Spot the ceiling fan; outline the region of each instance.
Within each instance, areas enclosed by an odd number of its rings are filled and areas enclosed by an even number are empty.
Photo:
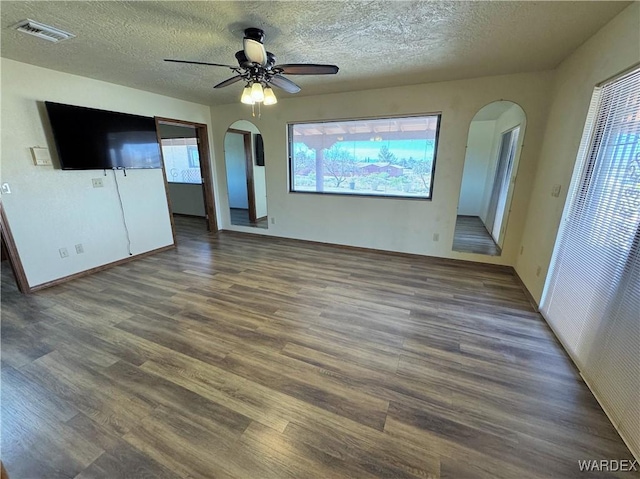
[[[248,28],[244,30],[243,49],[235,53],[239,66],[224,64],[194,61],[170,59],[164,59],[168,62],[225,67],[234,71],[236,75],[215,85],[214,88],[222,88],[244,80],[246,85],[242,95],[241,101],[248,104],[263,103],[269,105],[277,102],[272,90],[272,85],[290,93],[296,93],[300,91],[300,86],[282,75],[317,75],[336,74],[340,68],[334,65],[312,64],[284,64],[276,65],[276,58],[274,54],[265,50],[264,43],[264,31],[258,28]]]

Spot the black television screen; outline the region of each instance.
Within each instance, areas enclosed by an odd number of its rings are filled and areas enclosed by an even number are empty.
[[[255,141],[254,139],[255,147],[255,157],[257,166],[265,166],[264,159],[264,148],[262,136],[261,134],[255,134]]]
[[[161,168],[161,155],[156,132],[155,122],[153,118],[49,102],[45,103],[62,169],[72,170],[125,168]]]

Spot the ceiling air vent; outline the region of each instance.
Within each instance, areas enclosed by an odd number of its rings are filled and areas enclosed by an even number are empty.
[[[58,42],[75,37],[75,35],[47,25],[36,22],[30,19],[26,19],[26,20],[19,22],[14,28],[19,31],[53,42]]]

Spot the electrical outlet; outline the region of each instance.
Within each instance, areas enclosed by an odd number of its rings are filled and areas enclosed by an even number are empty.
[[[541,272],[541,268],[539,265],[536,270],[536,276],[539,277]]]
[[[92,181],[93,188],[100,188],[104,186],[102,178],[93,178]]]
[[[9,194],[12,192],[8,183],[3,183],[1,187],[1,190],[2,194]]]
[[[64,247],[59,249],[59,253],[61,258],[65,258],[69,257],[69,255],[68,251],[66,247]]]
[[[524,250],[524,246],[521,246],[520,253],[520,255],[522,255]]]
[[[439,240],[439,233],[434,233],[433,236],[433,240],[434,242],[438,242]]]
[[[271,224],[275,224],[276,222],[275,217],[271,217]]]
[[[84,249],[82,244],[77,244],[76,243],[75,248],[77,254],[81,254],[84,253]]]
[[[559,184],[553,185],[551,195],[554,197],[559,197],[561,189],[561,185]]]

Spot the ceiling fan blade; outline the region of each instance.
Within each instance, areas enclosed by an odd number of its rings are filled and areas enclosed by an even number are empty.
[[[169,62],[181,63],[190,64],[201,65],[214,66],[227,67],[235,70],[237,67],[225,64],[211,63],[207,62],[191,61],[184,60],[168,59],[164,59],[164,61]]]
[[[335,74],[339,71],[338,67],[334,65],[308,64],[284,64],[280,65],[276,65],[273,69],[279,71],[283,74],[292,75],[312,75]]]
[[[292,81],[280,75],[275,75],[268,81],[273,85],[284,90],[289,93],[297,93],[302,89]]]
[[[243,42],[243,46],[244,52],[248,60],[254,63],[264,66],[267,62],[267,53],[262,43],[253,39],[244,37]]]
[[[222,88],[230,85],[242,80],[243,77],[241,75],[237,75],[221,82],[214,86],[214,88]]]

